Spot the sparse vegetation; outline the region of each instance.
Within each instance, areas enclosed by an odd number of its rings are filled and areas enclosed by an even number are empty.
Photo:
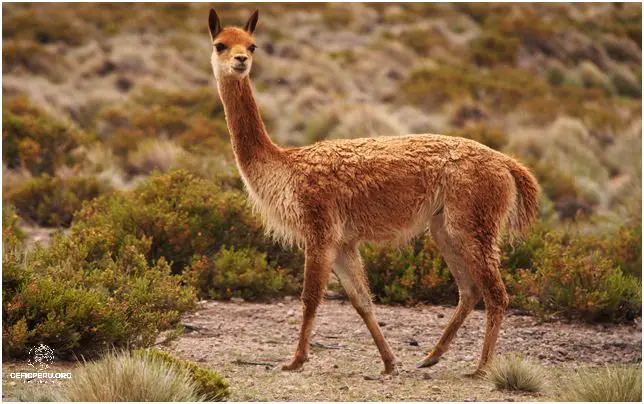
[[[587,369],[579,371],[563,388],[559,400],[562,401],[585,402],[642,402],[642,369],[641,365],[603,367],[600,369]]]
[[[544,370],[537,364],[530,360],[525,358],[518,354],[506,354],[506,355],[495,357],[493,361],[487,366],[485,378],[497,388],[502,389],[529,392],[540,392],[544,390],[545,384],[547,379]]]

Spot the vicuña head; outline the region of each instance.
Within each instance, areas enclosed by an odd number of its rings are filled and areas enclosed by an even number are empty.
[[[253,35],[258,21],[258,11],[256,10],[251,16],[243,29],[235,27],[229,27],[223,28],[215,11],[211,8],[209,16],[209,27],[213,48],[211,60],[213,71],[217,79],[227,77],[238,78],[244,78],[249,74],[252,63],[252,57],[254,52],[257,47],[255,43]]]

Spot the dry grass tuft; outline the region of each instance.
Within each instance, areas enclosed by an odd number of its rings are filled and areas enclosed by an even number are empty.
[[[117,354],[113,353],[96,362],[89,363],[73,373],[73,377],[66,386],[64,394],[66,401],[85,402],[91,401],[128,402],[154,401],[159,402],[190,401],[203,401],[203,397],[196,393],[197,387],[188,374],[177,367],[168,364],[159,358],[147,357],[143,358],[127,353]]]
[[[542,368],[537,364],[525,358],[518,354],[506,354],[495,358],[487,368],[486,379],[495,385],[498,389],[511,390],[530,392],[539,392],[544,390],[545,384],[545,374]]]
[[[642,402],[642,364],[624,367],[604,367],[598,371],[588,370],[583,370],[578,372],[559,397],[559,401],[615,402]]]

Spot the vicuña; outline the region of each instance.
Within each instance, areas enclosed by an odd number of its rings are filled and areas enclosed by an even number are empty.
[[[379,327],[372,306],[372,300],[365,271],[358,248],[361,242],[402,243],[429,229],[458,286],[459,303],[440,339],[433,349],[417,366],[424,367],[435,365],[448,348],[460,326],[482,297],[485,303],[487,320],[484,344],[476,374],[484,374],[484,368],[493,355],[508,299],[499,269],[499,238],[505,227],[512,233],[517,233],[531,223],[538,214],[539,186],[530,171],[513,159],[474,141],[462,138],[428,134],[325,141],[298,148],[283,148],[271,142],[254,98],[249,75],[256,46],[253,36],[258,22],[258,11],[253,13],[244,28],[222,27],[216,12],[210,9],[209,27],[213,49],[211,60],[219,94],[222,100],[236,162],[252,202],[262,217],[267,231],[277,239],[303,246],[305,253],[304,282],[302,296],[303,316],[297,349],[292,360],[281,368],[285,370],[296,370],[307,360],[313,320],[333,270],[353,305],[366,324],[382,357],[385,375],[397,372],[397,359]]]

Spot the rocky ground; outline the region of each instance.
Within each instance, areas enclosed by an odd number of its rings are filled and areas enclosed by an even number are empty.
[[[450,350],[439,364],[429,369],[418,369],[414,366],[436,342],[450,317],[453,307],[419,305],[414,307],[378,306],[376,310],[384,332],[402,364],[401,374],[390,379],[378,377],[382,366],[378,353],[364,324],[348,302],[334,300],[325,302],[320,308],[312,339],[313,348],[310,360],[300,371],[289,373],[273,370],[276,365],[289,359],[296,345],[300,319],[300,302],[290,299],[271,304],[203,302],[202,309],[182,320],[187,332],[166,347],[175,355],[198,362],[218,370],[229,380],[232,387],[231,400],[292,401],[326,400],[333,401],[497,401],[524,401],[547,400],[556,394],[561,378],[570,375],[573,368],[641,362],[641,321],[627,325],[592,325],[577,323],[552,322],[544,323],[534,317],[508,312],[499,340],[498,353],[520,352],[547,368],[550,381],[548,391],[537,395],[497,391],[486,381],[465,377],[476,368],[484,334],[484,312],[478,309],[467,320]]]

